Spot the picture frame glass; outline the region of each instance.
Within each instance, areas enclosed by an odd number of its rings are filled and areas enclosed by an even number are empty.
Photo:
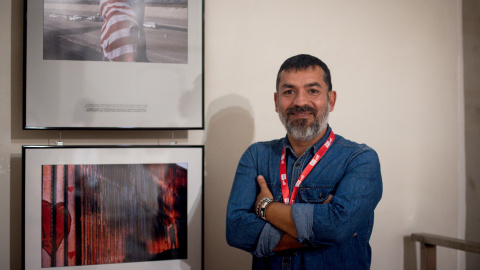
[[[124,128],[143,129],[204,129],[203,58],[203,0],[46,0],[42,1],[26,0],[25,90],[24,129],[120,129]]]
[[[133,262],[136,269],[202,269],[203,232],[202,225],[203,207],[202,198],[203,176],[203,147],[71,147],[67,148],[51,147],[24,147],[24,257],[25,269],[57,268],[67,266],[72,269],[131,269]]]

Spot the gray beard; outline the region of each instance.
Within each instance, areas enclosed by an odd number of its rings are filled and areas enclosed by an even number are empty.
[[[328,103],[326,110],[321,113],[316,121],[313,122],[311,126],[307,125],[308,121],[307,119],[303,119],[295,121],[295,123],[289,120],[288,117],[289,116],[285,117],[280,113],[280,109],[278,114],[280,119],[282,123],[286,129],[288,134],[294,139],[300,141],[307,141],[311,140],[321,133],[321,132],[327,128],[328,122],[328,118],[330,109],[330,105]]]

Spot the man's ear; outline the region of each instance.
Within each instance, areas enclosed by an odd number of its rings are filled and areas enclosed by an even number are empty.
[[[334,90],[328,92],[329,98],[330,111],[331,113],[334,109],[336,102],[337,95],[336,91],[332,91]]]
[[[278,114],[278,93],[276,92],[274,92],[274,98],[275,110]]]

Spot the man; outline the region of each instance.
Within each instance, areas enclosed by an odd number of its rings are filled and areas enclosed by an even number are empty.
[[[103,18],[103,24],[101,30],[101,45],[104,59],[109,61],[132,62],[148,62],[146,55],[146,40],[143,25],[145,10],[145,5],[144,0],[100,0],[100,14]]]
[[[370,269],[371,253],[369,242],[373,226],[373,212],[382,195],[382,182],[378,157],[374,150],[363,144],[357,144],[333,133],[328,124],[328,114],[335,108],[336,92],[332,90],[330,71],[323,61],[309,55],[297,55],[286,60],[280,68],[277,78],[277,89],[274,95],[276,111],[288,134],[284,139],[252,144],[244,153],[239,163],[227,207],[227,241],[230,245],[252,253],[254,257],[252,269]]]

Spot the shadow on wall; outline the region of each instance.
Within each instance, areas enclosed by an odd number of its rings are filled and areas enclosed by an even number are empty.
[[[10,164],[11,168],[10,173],[10,213],[9,217],[10,223],[10,269],[22,269],[22,259],[21,261],[22,253],[22,159],[20,155],[10,155]]]
[[[254,129],[254,121],[250,104],[245,98],[235,95],[228,95],[211,102],[208,108],[206,136],[204,141],[205,145],[206,172],[204,193],[205,203],[204,225],[205,231],[205,269],[249,269],[251,265],[251,258],[250,254],[228,246],[225,239],[226,207],[231,187],[238,162],[242,154],[253,141]],[[221,260],[217,258],[228,258],[228,260]]]
[[[465,106],[464,110],[465,116],[465,147],[466,169],[466,188],[465,192],[466,208],[465,239],[469,241],[480,242],[480,213],[479,209],[480,203],[480,169],[478,165],[480,161],[480,82],[478,78],[480,57],[480,30],[478,26],[480,22],[480,17],[478,13],[480,9],[480,1],[476,0],[462,0],[463,18],[463,32],[464,90]],[[466,270],[480,269],[480,254],[466,252]]]

